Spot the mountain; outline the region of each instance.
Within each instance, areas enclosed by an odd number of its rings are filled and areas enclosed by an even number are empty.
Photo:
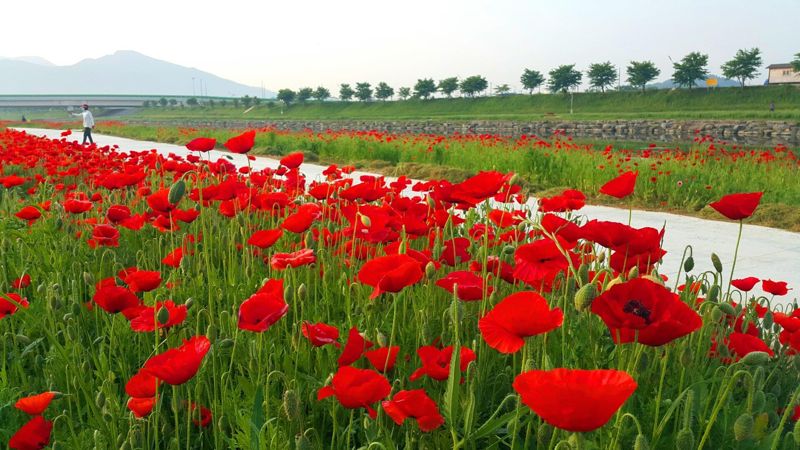
[[[202,81],[204,94],[210,96],[240,97],[244,95],[274,97],[274,93],[219,77],[210,73],[160,60],[132,51],[118,51],[113,54],[94,59],[86,59],[70,66],[58,66],[43,64],[41,58],[31,57],[8,59],[0,59],[0,94],[105,94],[138,95],[200,95],[200,85]]]
[[[717,75],[709,74],[708,78],[716,78],[718,82],[717,87],[737,87],[741,84],[736,80],[730,79]],[[664,81],[647,85],[647,89],[668,89],[679,88],[670,78]],[[705,88],[707,83],[702,79],[695,80],[695,86]],[[754,83],[755,81],[751,79],[750,83]]]
[[[6,60],[27,62],[28,63],[46,66],[54,66],[54,64],[47,60],[43,58],[36,56],[22,56],[18,57],[0,57],[0,60]]]

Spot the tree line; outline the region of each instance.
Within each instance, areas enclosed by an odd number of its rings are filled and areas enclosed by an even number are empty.
[[[480,75],[474,75],[460,80],[455,76],[436,81],[431,78],[418,79],[414,87],[401,87],[396,90],[384,82],[372,85],[368,82],[346,83],[339,85],[338,100],[347,101],[356,100],[364,102],[375,99],[385,101],[397,96],[401,100],[412,98],[427,100],[437,93],[449,98],[458,90],[464,97],[474,97],[484,92],[489,87],[486,78]],[[559,66],[549,71],[547,79],[539,70],[524,69],[520,79],[521,84],[530,94],[544,86],[551,92],[569,92],[582,84],[584,74],[575,68],[575,64]],[[737,80],[741,86],[758,76],[762,61],[760,48],[739,49],[732,59],[722,64],[722,72],[725,77]],[[708,77],[708,55],[700,52],[692,52],[673,64],[672,81],[680,87],[692,89],[697,81]],[[626,81],[630,87],[645,91],[647,84],[653,82],[662,72],[651,60],[630,61],[625,69]],[[592,89],[605,92],[621,81],[618,68],[609,61],[591,64],[585,74]],[[330,90],[322,86],[315,88],[305,87],[298,90],[280,89],[277,94],[277,99],[285,104],[304,103],[310,100],[324,101],[332,97]],[[503,95],[512,91],[506,83],[494,87],[494,94]],[[800,65],[800,53],[796,58]]]

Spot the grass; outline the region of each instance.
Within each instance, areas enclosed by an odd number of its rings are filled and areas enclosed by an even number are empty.
[[[462,98],[425,100],[354,102],[329,102],[321,103],[313,101],[284,108],[278,105],[270,106],[263,103],[245,114],[245,107],[183,108],[145,108],[125,117],[132,119],[171,120],[206,119],[211,120],[255,120],[259,119],[280,120],[453,120],[457,121],[486,120],[548,120],[553,121],[576,120],[695,119],[704,120],[800,120],[800,88],[792,86],[760,86],[744,88],[722,88],[710,91],[704,89],[637,92],[576,93],[572,101],[574,114],[570,114],[570,96],[562,94],[511,95],[502,97]],[[775,113],[769,113],[769,105],[774,100],[776,107]]]
[[[266,129],[257,134],[254,154],[281,155],[297,150],[305,151],[310,161],[354,165],[362,169],[395,176],[404,175],[419,179],[443,178],[458,181],[485,169],[517,173],[528,194],[547,197],[560,188],[575,187],[585,192],[591,203],[669,212],[718,219],[719,215],[705,205],[724,195],[735,192],[764,191],[763,205],[749,223],[800,232],[800,185],[788,181],[797,178],[800,167],[797,155],[785,149],[752,149],[722,145],[712,141],[692,142],[671,147],[651,149],[646,143],[586,141],[557,138],[546,140],[517,140],[499,137],[483,138],[478,137],[446,138],[438,136],[396,135],[380,133],[322,133],[290,132]],[[100,132],[136,139],[182,144],[197,136],[215,137],[221,144],[239,131],[224,129],[195,129],[170,126],[157,127],[116,123],[100,123]],[[636,196],[623,202],[597,193],[601,185],[625,169],[641,171]]]
[[[559,264],[552,288],[538,287],[548,309],[559,308],[564,317],[554,329],[527,337],[521,350],[505,355],[489,345],[477,322],[510,294],[532,290],[530,285],[508,283],[488,273],[489,258],[516,265],[516,249],[530,242],[549,242],[543,235],[511,233],[489,222],[486,202],[465,212],[462,226],[451,221],[413,232],[393,220],[378,225],[383,213],[423,219],[449,212],[434,201],[400,199],[388,194],[374,202],[316,199],[291,188],[296,185],[267,172],[252,178],[213,172],[209,166],[148,155],[126,156],[59,141],[43,141],[4,131],[0,135],[0,158],[5,173],[25,177],[24,184],[0,189],[0,293],[17,292],[31,303],[0,319],[0,332],[5,337],[0,364],[0,441],[4,443],[30,418],[12,406],[22,397],[49,390],[63,393],[43,414],[54,423],[51,441],[54,448],[273,449],[403,448],[508,449],[561,449],[672,448],[679,441],[683,448],[788,449],[796,442],[791,420],[798,397],[796,348],[779,342],[772,311],[760,322],[754,303],[777,310],[772,297],[725,291],[732,268],[705,271],[708,262],[682,260],[683,274],[662,288],[657,268],[643,280],[646,269],[614,271],[609,266],[611,251],[592,244],[575,247],[575,257],[562,248],[544,264],[543,270]],[[346,409],[336,398],[317,400],[318,389],[331,384],[342,350],[331,345],[312,347],[299,330],[304,321],[328,323],[340,329],[342,345],[353,326],[377,346],[400,346],[397,364],[384,375],[394,395],[401,390],[424,389],[444,418],[443,425],[423,434],[411,418],[398,427],[375,399],[376,419],[369,419],[363,408]],[[594,431],[570,432],[523,404],[512,383],[522,372],[557,369],[614,369],[636,379],[635,392]],[[127,289],[117,273],[131,267],[158,272],[162,280],[154,289],[134,294],[144,306],[169,298],[189,308],[184,322],[155,332],[134,333],[124,315],[109,313],[93,300],[102,279]],[[150,357],[176,347],[189,336],[207,336],[212,348],[185,384],[160,385],[152,412],[138,419],[127,410],[126,384]],[[433,260],[448,261],[445,240],[466,239],[469,256],[453,266],[425,263],[424,277],[397,292],[369,299],[372,288],[358,281],[361,267],[391,243],[429,254]],[[668,295],[652,311],[620,305],[618,315],[643,326],[636,336],[680,329],[689,316],[703,322],[660,344],[615,344],[601,315],[584,308],[607,303],[613,285],[641,282]],[[283,288],[276,294],[288,303],[289,311],[262,333],[239,328],[240,307],[267,280],[280,280]],[[457,357],[441,363],[452,367],[443,380],[408,378],[421,365],[416,350],[430,344],[473,349],[477,359],[460,372]],[[305,231],[285,232],[273,248],[258,250],[246,243],[253,231],[280,227],[287,216],[314,202],[322,212]],[[111,205],[125,205],[147,222],[140,230],[118,226],[118,245],[87,245]],[[586,385],[593,395],[559,395],[565,387],[534,390],[532,397],[554,395],[552,409],[594,416],[600,408],[588,400],[609,394],[601,384]],[[483,281],[476,301],[462,301],[436,284],[453,271],[468,270],[472,261],[484,267],[475,273]],[[186,195],[169,194],[173,208],[199,212],[195,221],[174,222],[177,210],[153,210],[151,192],[177,191],[178,179],[186,184]],[[313,249],[316,263],[280,271],[268,262],[278,253],[302,248]],[[728,337],[749,324],[759,332],[762,353],[734,346]],[[104,189],[98,182],[141,169],[146,177],[128,188]],[[189,402],[208,407],[213,417],[205,428],[192,423]],[[64,203],[84,196],[94,198],[85,213],[68,213]],[[29,224],[13,215],[24,206],[38,207],[43,216]],[[542,232],[540,216],[528,212],[517,230]],[[162,261],[175,247],[184,249],[184,259],[173,268]],[[286,199],[286,208],[255,206],[255,198]],[[648,303],[648,289],[622,301]],[[31,285],[12,288],[13,279],[29,274]],[[673,316],[662,311],[667,303],[688,313]],[[353,366],[373,370],[363,356]],[[603,300],[587,293],[594,290],[605,294]],[[194,196],[195,188],[215,198]],[[684,283],[693,288],[676,291]]]

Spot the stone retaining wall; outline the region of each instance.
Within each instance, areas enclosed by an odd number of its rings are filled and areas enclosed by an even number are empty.
[[[232,120],[191,120],[169,121],[131,120],[129,122],[151,125],[179,125],[198,128],[206,127],[249,128],[271,127],[297,131],[308,129],[318,132],[329,130],[375,130],[393,133],[424,133],[450,135],[457,134],[496,134],[516,137],[524,134],[547,137],[556,132],[562,132],[570,136],[581,138],[596,138],[670,142],[691,140],[698,134],[707,135],[737,143],[757,145],[767,145],[784,144],[792,146],[800,146],[800,123],[789,121],[734,121],[700,120],[621,120],[599,121],[490,121],[486,120],[449,122],[439,121],[310,120],[262,120],[254,121]]]

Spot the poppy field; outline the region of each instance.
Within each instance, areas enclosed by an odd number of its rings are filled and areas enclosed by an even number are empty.
[[[0,331],[4,339],[0,373],[0,441],[14,449],[154,448],[175,449],[363,448],[550,449],[788,449],[800,446],[800,311],[793,300],[796,287],[724,266],[715,257],[704,272],[687,246],[677,279],[659,274],[664,230],[595,220],[580,213],[589,196],[604,196],[624,204],[641,191],[652,189],[649,167],[618,165],[589,190],[582,179],[540,200],[537,211],[528,210],[518,176],[506,170],[483,170],[461,182],[368,176],[352,179],[353,166],[328,166],[322,179],[307,179],[302,170],[308,146],[283,153],[278,169],[255,170],[208,158],[208,151],[221,146],[234,153],[249,154],[269,132],[247,131],[219,140],[196,129],[187,144],[191,156],[163,155],[154,150],[122,152],[112,147],[80,146],[67,131],[55,141],[8,129],[0,130]],[[750,175],[732,172],[701,197],[721,220],[747,222],[768,195],[795,195],[747,188],[756,171],[777,178],[797,168],[796,156],[781,148],[776,156],[743,156]],[[729,238],[739,260],[746,259],[735,234]]]

